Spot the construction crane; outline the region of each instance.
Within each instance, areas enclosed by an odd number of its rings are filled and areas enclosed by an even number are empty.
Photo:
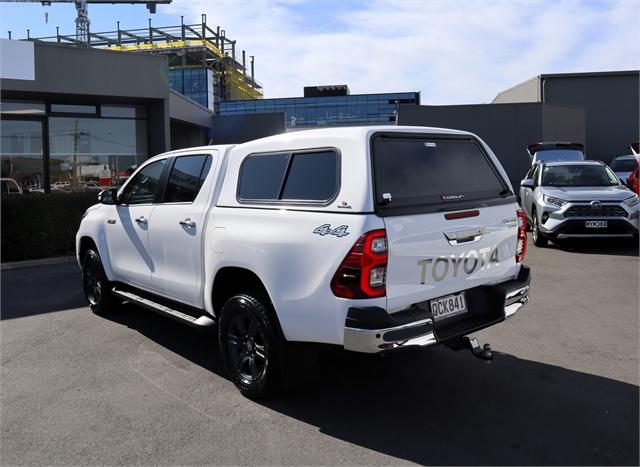
[[[54,3],[74,3],[77,12],[77,16],[75,20],[76,26],[76,40],[81,43],[88,44],[89,42],[90,22],[88,14],[88,4],[145,4],[151,13],[155,13],[157,4],[169,4],[173,0],[0,0],[1,2],[24,3],[40,3],[44,6],[49,6]]]

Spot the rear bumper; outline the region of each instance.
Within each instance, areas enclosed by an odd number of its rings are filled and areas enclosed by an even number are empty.
[[[530,268],[522,266],[516,279],[490,286],[477,287],[466,291],[469,311],[463,315],[435,322],[427,302],[417,304],[406,310],[392,314],[380,307],[349,308],[345,324],[344,345],[345,350],[367,353],[376,353],[411,346],[426,346],[439,343],[468,334],[501,322],[517,313],[528,301],[530,282]]]

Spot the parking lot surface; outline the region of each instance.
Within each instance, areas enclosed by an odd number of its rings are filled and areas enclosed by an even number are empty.
[[[407,351],[383,357],[355,355],[336,350],[322,357],[322,380],[272,401],[258,403],[243,398],[226,378],[219,363],[214,334],[194,330],[129,304],[107,317],[97,317],[88,310],[80,290],[79,272],[75,263],[2,272],[0,420],[0,464],[12,464],[428,464],[577,464],[638,465],[639,362],[638,249],[629,240],[570,241],[541,250],[530,245],[526,261],[533,271],[531,303],[512,320],[476,334],[482,343],[490,341],[496,353],[495,361],[486,364],[466,351],[455,352],[440,347]]]

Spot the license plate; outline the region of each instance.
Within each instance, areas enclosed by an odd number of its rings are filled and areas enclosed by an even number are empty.
[[[430,306],[435,321],[464,313],[467,311],[464,292],[453,294],[435,299],[430,301]]]
[[[588,228],[607,228],[607,221],[585,221],[585,227]]]

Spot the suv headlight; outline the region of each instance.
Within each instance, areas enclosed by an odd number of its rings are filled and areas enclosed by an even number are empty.
[[[634,195],[634,196],[631,197],[626,199],[623,201],[627,206],[631,207],[637,205],[639,202],[640,204],[640,197]]]
[[[543,201],[546,203],[557,207],[561,207],[567,203],[567,201],[562,199],[557,198],[545,195],[543,195]]]

